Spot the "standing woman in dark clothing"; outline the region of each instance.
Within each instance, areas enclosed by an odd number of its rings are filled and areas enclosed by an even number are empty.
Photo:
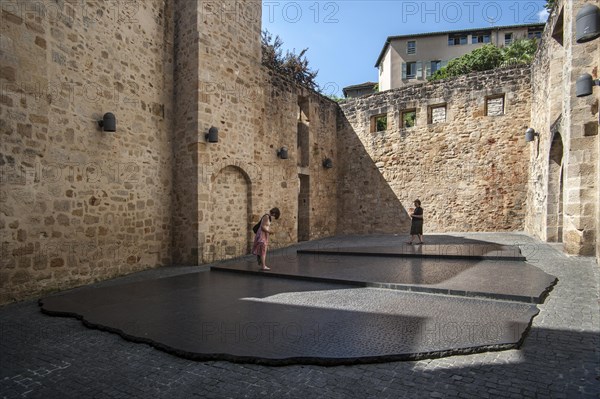
[[[421,206],[421,202],[418,198],[414,201],[415,209],[410,210],[411,214],[410,215],[412,220],[411,225],[411,230],[410,232],[411,236],[411,240],[406,244],[412,245],[416,235],[419,239],[418,245],[424,244],[423,237],[423,209]]]

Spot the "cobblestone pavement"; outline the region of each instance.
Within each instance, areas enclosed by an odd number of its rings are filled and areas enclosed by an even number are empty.
[[[46,316],[40,312],[36,300],[0,307],[0,398],[131,398],[184,398],[193,397],[216,398],[299,398],[312,397],[335,398],[454,398],[598,398],[600,394],[600,315],[599,292],[600,270],[594,259],[567,257],[554,247],[520,234],[466,234],[467,237],[510,245],[520,245],[529,262],[558,277],[559,282],[543,304],[521,349],[417,361],[334,367],[304,366],[271,367],[220,362],[196,362],[178,358],[145,345],[128,342],[116,335],[86,328],[79,320]],[[170,267],[141,273],[97,285],[107,285],[199,271],[197,267]]]

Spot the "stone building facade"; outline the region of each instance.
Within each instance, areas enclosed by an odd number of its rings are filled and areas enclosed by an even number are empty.
[[[276,247],[332,235],[383,232],[406,233],[409,223],[407,210],[417,196],[423,201],[427,214],[426,231],[527,230],[545,239],[549,237],[548,212],[536,213],[541,204],[549,210],[546,181],[557,174],[549,159],[560,159],[559,145],[551,146],[550,132],[560,122],[565,207],[563,235],[569,252],[587,254],[598,244],[598,139],[592,123],[598,112],[597,97],[578,101],[566,96],[579,72],[592,70],[598,43],[577,47],[566,39],[562,58],[568,62],[563,70],[548,38],[533,68],[533,83],[530,68],[513,68],[395,90],[347,102],[342,106],[263,68],[260,55],[261,1],[151,0],[140,2],[104,1],[0,1],[0,179],[0,304],[145,269],[170,265],[195,265],[247,254],[252,238],[250,227],[274,205],[283,211],[271,244]],[[107,111],[117,115],[117,132],[102,131],[97,123]],[[542,132],[536,147],[526,146],[522,136],[527,125]],[[559,2],[565,11],[564,24],[572,29],[572,15],[583,2]],[[218,128],[219,142],[211,143],[205,137],[211,127]],[[552,70],[547,81],[540,71]],[[277,155],[286,146],[288,158]]]
[[[530,145],[531,175],[528,196],[528,211],[526,221],[526,231],[550,242],[563,242],[566,253],[600,257],[600,183],[600,141],[598,135],[599,117],[598,113],[600,94],[597,88],[590,97],[576,98],[575,81],[583,73],[590,73],[598,80],[600,62],[600,38],[584,44],[576,44],[576,15],[584,5],[599,3],[580,0],[558,1],[548,22],[539,50],[532,68],[532,95],[531,126],[540,134]]]

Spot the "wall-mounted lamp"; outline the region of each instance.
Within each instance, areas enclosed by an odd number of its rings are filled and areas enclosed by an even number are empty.
[[[593,86],[600,86],[600,79],[595,81],[590,74],[584,74],[579,77],[576,82],[576,97],[584,97],[589,96],[593,94]]]
[[[286,160],[284,159],[288,159],[288,151],[287,147],[281,147],[281,149],[277,150],[277,156],[281,159]]]
[[[103,119],[98,121],[98,125],[106,132],[116,132],[116,118],[114,114],[109,112],[103,115]]]
[[[587,4],[579,11],[576,17],[576,39],[577,43],[585,43],[600,37],[600,8],[591,4]]]
[[[218,128],[214,127],[211,127],[208,132],[205,136],[206,141],[210,143],[216,143],[219,141],[218,136]]]
[[[329,169],[333,168],[333,160],[329,158],[328,158],[323,161],[323,167],[327,169]]]
[[[532,128],[528,128],[525,133],[525,141],[528,143],[534,141],[535,137],[538,136],[539,138],[539,133],[537,132]]]

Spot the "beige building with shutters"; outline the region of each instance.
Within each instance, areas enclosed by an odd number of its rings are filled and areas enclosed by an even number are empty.
[[[410,84],[423,82],[438,70],[445,66],[451,60],[468,53],[489,43],[499,46],[507,45],[518,39],[529,38],[540,38],[544,28],[545,24],[527,24],[487,28],[438,32],[388,37],[375,65],[379,70],[379,90],[383,91],[403,87]]]

